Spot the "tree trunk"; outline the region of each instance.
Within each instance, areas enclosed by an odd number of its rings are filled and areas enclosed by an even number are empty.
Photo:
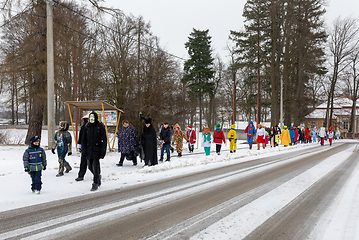
[[[32,98],[33,104],[30,114],[29,122],[29,126],[27,134],[25,143],[28,144],[30,138],[36,135],[41,137],[41,133],[43,120],[44,103],[46,98],[46,37],[46,18],[39,17],[37,23],[37,31],[33,43],[35,52],[34,56],[35,60],[35,67],[33,75],[33,83],[30,83],[31,94]],[[36,8],[36,11],[39,16],[46,16],[46,4],[41,4],[39,3]]]

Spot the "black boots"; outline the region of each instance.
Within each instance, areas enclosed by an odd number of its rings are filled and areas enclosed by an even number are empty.
[[[92,185],[91,191],[96,191],[98,189],[98,185],[94,183]]]

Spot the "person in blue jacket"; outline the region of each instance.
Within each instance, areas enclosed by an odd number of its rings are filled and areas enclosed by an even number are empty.
[[[294,142],[295,138],[295,131],[293,127],[294,126],[290,126],[289,132],[291,141],[290,145],[292,145],[295,141]]]
[[[315,126],[313,130],[312,131],[313,142],[315,142],[313,143],[317,142],[317,137],[318,131],[316,131],[316,127]]]
[[[42,184],[41,180],[42,170],[46,170],[47,163],[45,151],[40,146],[40,137],[38,136],[33,136],[29,141],[30,143],[28,149],[26,149],[23,155],[23,164],[25,171],[26,172],[30,175],[32,180],[31,189],[33,193],[40,194],[41,188],[42,188]]]
[[[250,121],[248,125],[245,130],[245,132],[247,135],[247,141],[249,145],[249,149],[252,149],[253,139],[254,136],[256,136],[256,130],[253,124],[253,121]]]

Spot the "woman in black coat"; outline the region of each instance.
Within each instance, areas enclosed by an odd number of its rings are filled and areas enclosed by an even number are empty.
[[[277,134],[276,127],[274,126],[272,126],[270,130],[269,137],[270,146],[273,147],[277,146],[276,145],[275,137]]]
[[[151,166],[156,165],[158,164],[157,153],[157,137],[156,132],[151,122],[151,118],[147,118],[149,119],[145,119],[145,124],[142,136],[142,144],[144,151],[145,159],[144,157],[145,165],[146,166]]]

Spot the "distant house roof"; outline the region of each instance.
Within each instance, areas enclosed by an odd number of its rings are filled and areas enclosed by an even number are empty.
[[[333,101],[333,119],[335,119],[339,116],[350,116],[351,114],[351,110],[353,103],[352,99],[346,98],[335,98]],[[325,119],[327,104],[328,103],[323,103],[316,107],[314,111],[309,114],[304,118],[308,119]],[[356,115],[359,115],[359,101],[357,101],[357,104]]]

